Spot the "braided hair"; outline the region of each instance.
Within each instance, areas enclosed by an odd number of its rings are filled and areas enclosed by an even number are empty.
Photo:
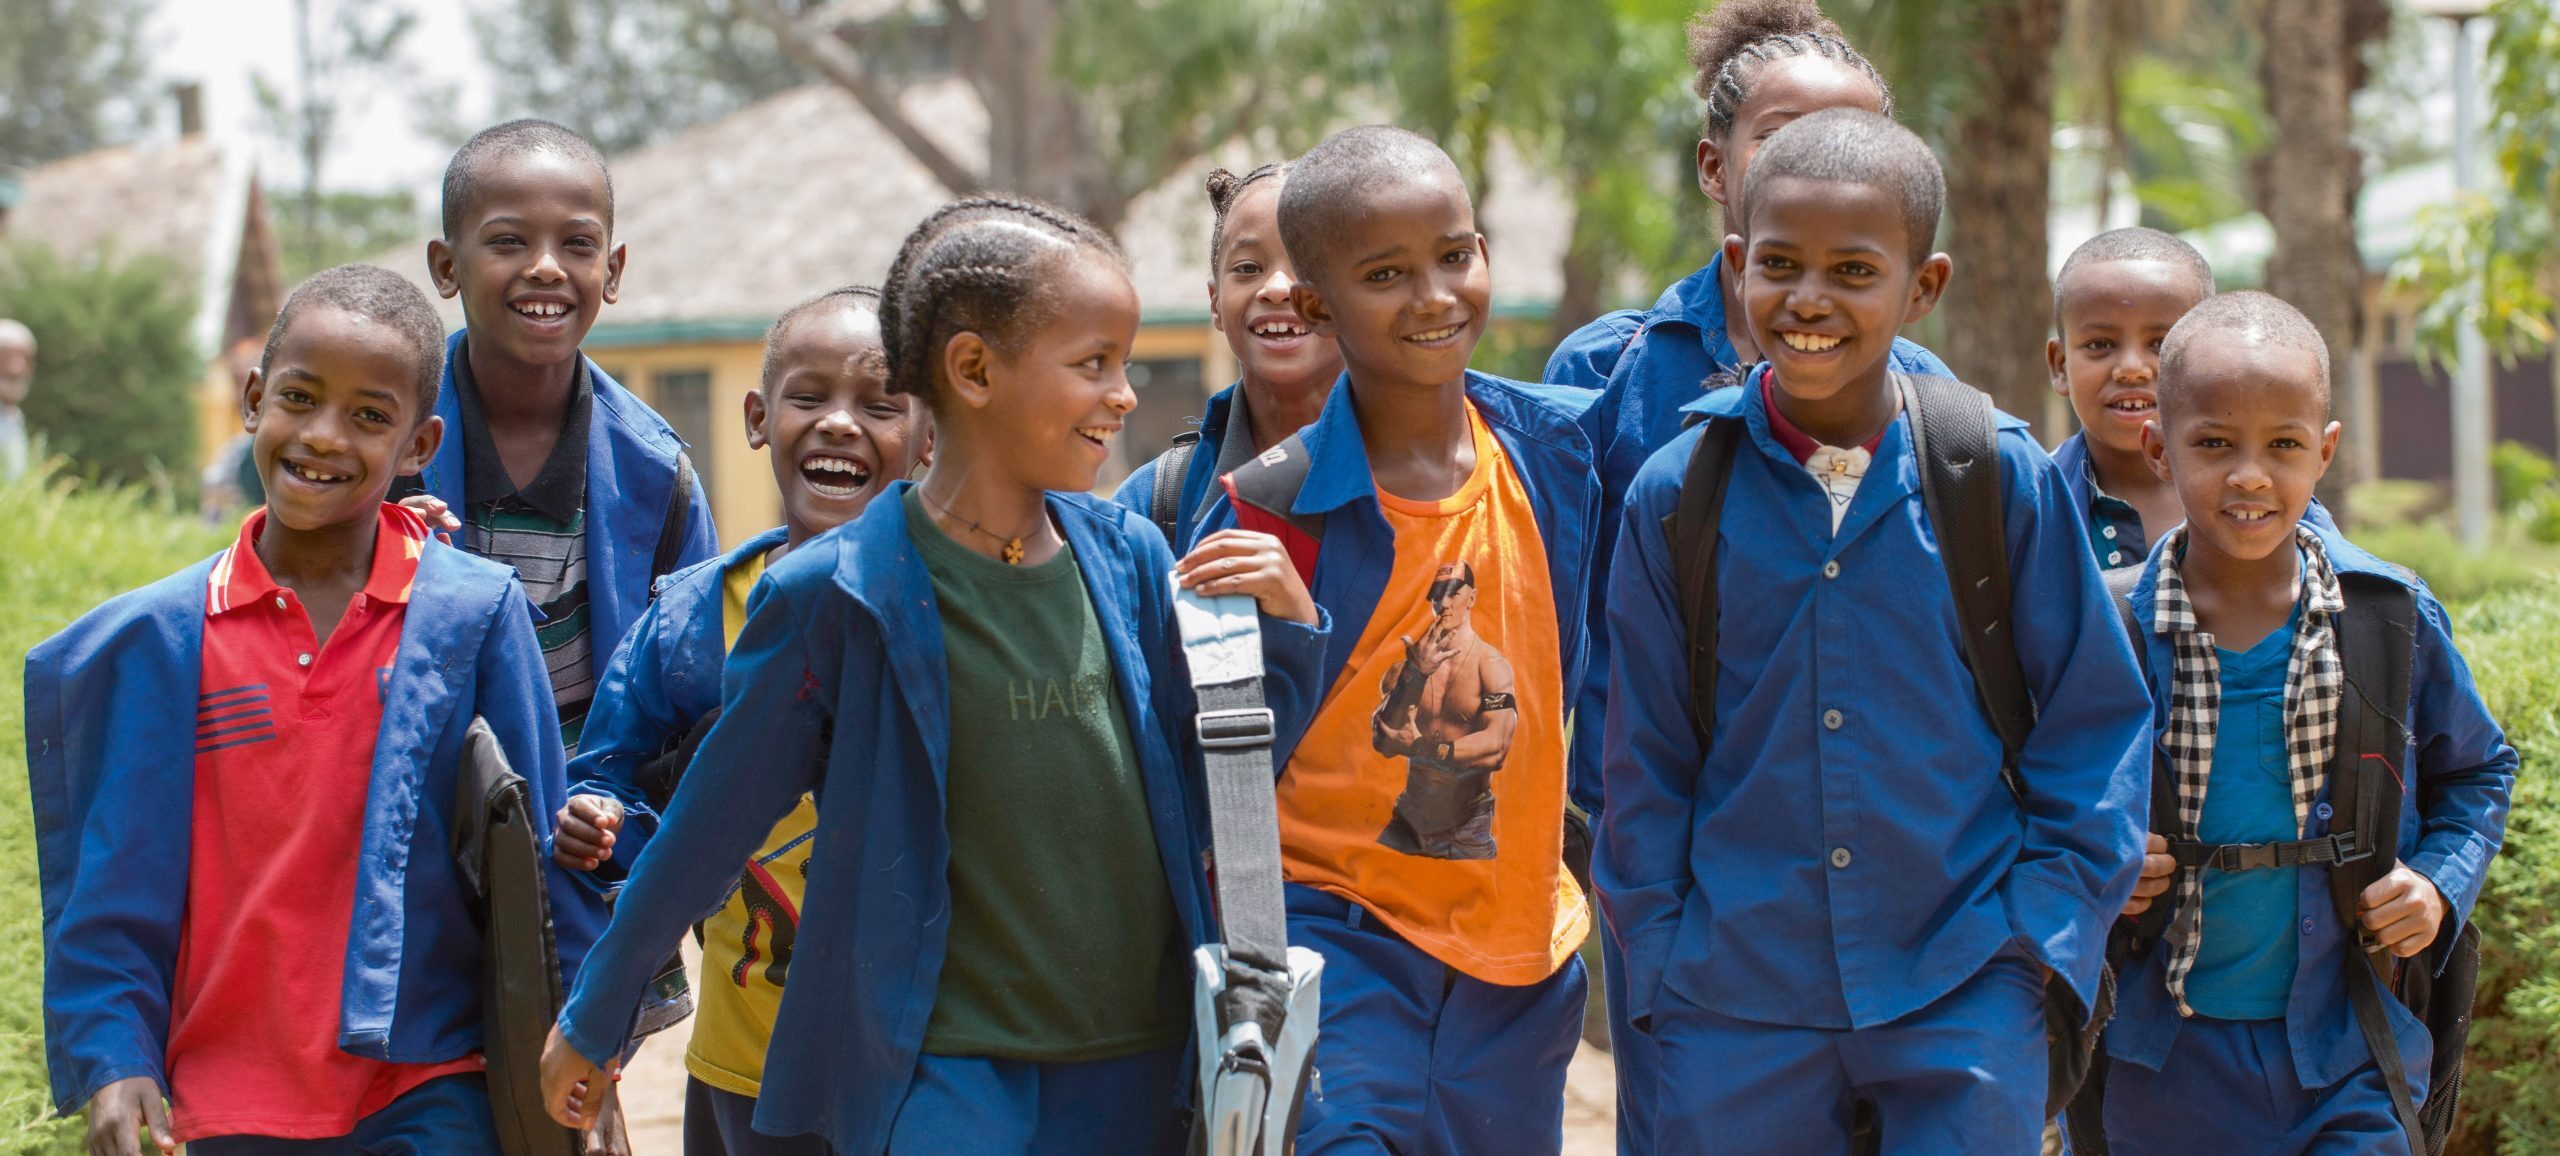
[[[1027,199],[1004,196],[975,196],[951,202],[927,217],[905,240],[891,266],[882,295],[881,322],[887,354],[889,392],[917,395],[935,407],[941,394],[941,353],[956,334],[973,331],[998,348],[1007,348],[1029,328],[1046,319],[1052,303],[1042,290],[1060,259],[1083,251],[1097,254],[1125,270],[1125,259],[1108,235],[1072,212]]]
[[[1885,114],[1892,114],[1891,87],[1872,63],[1847,42],[1838,24],[1824,15],[1814,0],[1727,0],[1692,19],[1688,28],[1689,60],[1697,72],[1693,90],[1706,102],[1705,135],[1721,141],[1749,100],[1752,83],[1762,65],[1775,60],[1814,54],[1861,72],[1876,85]]]
[[[1213,277],[1220,261],[1227,222],[1233,206],[1249,188],[1264,181],[1284,178],[1290,166],[1287,162],[1263,164],[1240,176],[1222,167],[1213,169],[1206,178],[1205,187],[1213,213],[1213,224],[1210,239]]]
[[[882,291],[870,285],[855,284],[835,288],[800,302],[778,316],[766,331],[760,375],[760,387],[771,388],[776,369],[776,359],[782,339],[790,328],[806,316],[829,306],[866,306],[876,314],[881,310]],[[885,351],[864,354],[862,360],[875,363],[885,370]]]

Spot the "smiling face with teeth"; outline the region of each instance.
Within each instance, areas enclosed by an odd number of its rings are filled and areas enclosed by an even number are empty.
[[[955,334],[941,351],[944,359],[935,406],[935,473],[951,472],[961,479],[952,489],[992,482],[1011,485],[1010,499],[1036,500],[1043,491],[1090,492],[1137,398],[1126,374],[1140,319],[1139,301],[1124,269],[1114,260],[1098,260],[1092,250],[1059,248],[1036,274],[1041,299],[1039,320],[998,342],[971,330]]]
[[[1295,271],[1279,238],[1277,208],[1286,177],[1261,180],[1238,194],[1230,207],[1209,290],[1213,326],[1225,335],[1249,393],[1283,403],[1323,394],[1342,371],[1342,357],[1334,342],[1316,334],[1294,301]]]
[[[242,394],[244,427],[252,436],[252,454],[266,493],[270,529],[305,534],[348,528],[370,535],[380,506],[395,478],[422,470],[439,445],[444,428],[419,397],[420,366],[414,346],[388,325],[338,308],[312,304],[296,312],[276,341],[265,371],[251,371]]]
[[[930,435],[921,398],[889,392],[878,314],[865,302],[843,298],[797,317],[775,336],[770,381],[746,395],[745,418],[750,447],[770,450],[790,545],[794,545],[856,517],[892,481],[906,477],[929,451]]]
[[[2208,568],[2218,561],[2243,565],[2276,559],[2289,568],[2292,560],[2276,553],[2289,542],[2335,452],[2341,426],[2327,418],[2328,395],[2315,354],[2266,342],[2246,332],[2210,333],[2189,345],[2178,368],[2178,379],[2162,383],[2160,419],[2145,430],[2145,454],[2155,474],[2175,486],[2190,528],[2189,567],[2203,550]]]
[[[2160,351],[2170,329],[2207,294],[2192,273],[2162,260],[2098,261],[2073,268],[2055,290],[2060,336],[2048,342],[2048,363],[2054,390],[2067,398],[2090,441],[2129,463],[2141,452],[2143,426],[2156,415]]]
[[[1742,309],[1776,380],[1778,404],[1792,422],[1828,445],[1858,445],[1872,437],[1890,421],[1897,404],[1890,387],[1888,353],[1900,328],[1932,312],[1952,270],[1944,253],[1914,261],[1902,203],[1889,191],[1876,185],[1785,176],[1753,189],[1743,236],[1728,238],[1724,254],[1728,266],[1740,270]]]
[[[524,374],[556,375],[564,382],[578,364],[578,348],[603,306],[616,300],[626,253],[609,236],[610,196],[602,169],[554,151],[533,148],[490,159],[472,185],[471,203],[461,212],[459,234],[429,241],[428,264],[440,295],[461,300],[469,333],[470,366],[482,391],[499,391]]]
[[[1443,388],[1462,380],[1491,307],[1487,250],[1465,187],[1452,165],[1386,179],[1366,190],[1357,212],[1343,214],[1339,227],[1329,230],[1322,255],[1295,291],[1298,310],[1314,324],[1318,334],[1333,337],[1356,388]]]

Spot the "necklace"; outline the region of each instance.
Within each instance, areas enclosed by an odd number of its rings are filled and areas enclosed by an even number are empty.
[[[1002,561],[1009,565],[1020,566],[1025,556],[1025,547],[1022,535],[1018,534],[1009,537],[990,531],[979,523],[958,514],[949,506],[933,499],[919,488],[918,494],[948,518],[959,523],[967,529],[992,541],[1000,544]]]

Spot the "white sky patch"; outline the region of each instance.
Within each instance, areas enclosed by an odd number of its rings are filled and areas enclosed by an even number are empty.
[[[418,104],[431,99],[465,127],[476,127],[493,104],[493,83],[470,27],[469,13],[487,0],[404,0],[417,19],[392,66],[342,83],[338,129],[321,180],[327,188],[356,191],[415,190],[428,206],[452,146],[421,125]],[[299,188],[303,171],[294,147],[271,125],[256,99],[252,77],[259,74],[289,98],[298,97],[292,0],[160,0],[150,31],[156,81],[162,86],[191,81],[203,84],[207,133],[225,146],[252,149],[269,190]],[[163,139],[175,132],[174,105],[164,99],[155,119]],[[331,0],[314,0],[319,15],[330,11]]]

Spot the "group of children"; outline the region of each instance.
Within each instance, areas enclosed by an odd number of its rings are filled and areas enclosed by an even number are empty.
[[[1325,958],[1316,1069],[1296,1143],[1306,1153],[1554,1152],[1589,983],[1576,948],[1600,935],[1624,1152],[2034,1152],[2048,1121],[2048,1026],[2104,1026],[2105,1090],[2072,1129],[2120,1152],[2411,1152],[2386,1066],[2424,1083],[2429,1036],[2395,1001],[2398,1064],[2378,1064],[2349,1004],[2366,948],[2440,967],[2498,847],[2515,761],[2422,585],[2349,543],[2310,495],[2337,443],[2321,336],[2280,300],[2215,289],[2193,249],[2149,229],[2103,234],[2064,266],[2047,360],[2083,429],[2050,456],[2006,416],[1951,470],[1932,423],[1948,367],[1904,337],[1957,273],[1934,245],[1945,182],[1874,69],[1807,0],[1728,0],[1695,23],[1701,189],[1721,206],[1722,251],[1646,311],[1609,314],[1568,338],[1536,385],[1468,368],[1491,313],[1488,253],[1458,169],[1427,139],[1382,126],[1341,131],[1290,164],[1211,176],[1210,313],[1242,367],[1191,437],[1101,500],[1088,496],[1136,399],[1125,376],[1140,309],[1113,241],[1064,211],[999,196],[955,201],[911,232],[882,286],[825,293],[773,322],[745,436],[770,455],[784,522],[722,553],[673,432],[577,350],[620,278],[609,175],[592,145],[543,121],[490,128],[454,156],[429,270],[467,322],[448,342],[422,292],[379,268],[331,269],[292,294],[241,397],[267,504],[216,557],[104,605],[28,656],[28,723],[46,919],[48,1060],[59,1110],[88,1109],[92,1153],[496,1153],[482,1063],[482,935],[450,843],[464,729],[484,718],[550,824],[548,880],[565,1001],[540,1067],[548,1107],[595,1152],[617,1148],[611,1088],[687,928],[701,945],[684,1130],[689,1155],[1179,1152],[1193,1104],[1188,951],[1216,938],[1206,791],[1172,589],[1250,596],[1260,612],[1289,940]],[[2328,837],[2341,716],[2368,704],[2406,737],[2379,758],[2407,789],[2351,928],[2330,904],[2327,863],[2253,852]],[[2394,588],[2416,605],[2407,701],[2378,702],[2338,657],[2364,591]],[[1988,644],[1955,574],[1972,562],[2006,578]],[[1987,469],[1998,511],[1950,512],[1932,487]],[[1980,666],[2008,652],[2030,710],[2006,718]],[[2153,908],[2177,913],[2145,952],[2108,949]]]

